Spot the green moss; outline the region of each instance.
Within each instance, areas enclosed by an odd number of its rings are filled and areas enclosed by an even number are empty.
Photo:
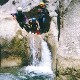
[[[67,80],[77,80],[77,78],[75,76],[71,75],[67,77]]]
[[[29,63],[29,55],[28,51],[29,47],[28,39],[22,36],[22,34],[21,30],[18,30],[15,37],[11,40],[12,41],[8,43],[7,40],[3,46],[2,45],[1,54],[1,59],[8,58],[9,56],[20,57],[21,57],[22,61],[22,64],[20,65],[28,65]],[[18,38],[19,34],[22,38]]]
[[[80,69],[76,70],[77,73],[76,74],[75,73],[76,77],[80,78]]]
[[[16,33],[16,35],[22,35],[22,31],[20,30],[19,29]]]
[[[80,69],[70,68],[62,69],[64,68],[60,68],[57,70],[58,74],[57,73],[58,80],[65,80],[60,78],[63,78],[60,76],[65,76],[67,80],[78,80],[79,77],[80,79]]]
[[[20,68],[21,67],[13,67],[9,68],[0,68],[0,73],[9,73],[17,75],[17,73]]]
[[[13,53],[14,54],[18,56],[22,57],[22,65],[26,64],[28,64],[28,56],[29,58],[27,51],[26,52],[27,48],[26,42],[23,37],[22,39],[15,38],[12,40],[12,44],[11,47],[12,45],[12,50],[14,50]],[[27,60],[27,63],[26,62]]]

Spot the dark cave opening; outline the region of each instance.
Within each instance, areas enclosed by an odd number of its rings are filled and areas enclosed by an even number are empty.
[[[24,13],[27,17],[29,19],[35,17],[38,21],[38,15],[37,11],[39,7],[40,6],[37,6],[35,7],[28,12],[24,12]],[[45,24],[46,28],[45,26],[43,32],[40,33],[45,33],[49,31],[51,18],[48,14],[46,17],[46,23]],[[28,32],[29,32],[29,31],[28,30]]]
[[[0,0],[0,5],[3,5],[9,1],[10,0]]]

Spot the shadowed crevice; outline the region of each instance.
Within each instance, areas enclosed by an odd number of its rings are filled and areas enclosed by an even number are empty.
[[[37,6],[35,7],[28,12],[25,12],[26,15],[28,19],[32,18],[33,17],[37,18],[38,21],[38,14],[37,9],[38,11],[39,6]],[[46,31],[42,33],[48,32],[50,27],[51,18],[48,14],[46,18],[47,19],[46,24],[44,25],[46,25],[45,30]]]
[[[0,5],[3,5],[9,1],[10,0],[0,0]]]

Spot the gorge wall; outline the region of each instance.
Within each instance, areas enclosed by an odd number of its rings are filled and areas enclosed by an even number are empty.
[[[57,64],[58,64],[57,67],[60,75],[57,76],[61,77],[59,78],[64,80],[71,79],[79,80],[79,76],[80,62],[79,64],[80,56],[80,36],[79,38],[80,34],[80,11],[79,13],[80,9],[80,1],[78,0],[72,0],[68,6],[67,6],[65,10],[65,4],[66,6],[65,2],[63,6],[64,7],[64,11],[62,12],[64,12],[63,21],[63,27],[60,28],[60,35],[59,44],[57,56],[57,61],[58,59]]]
[[[57,70],[57,72],[58,78],[56,79],[67,80],[69,78],[71,78],[73,80],[74,77],[78,80],[80,75],[79,76],[80,70],[79,71],[80,66],[80,62],[79,64],[80,56],[80,38],[80,29],[79,31],[80,25],[80,4],[79,6],[80,2],[79,0],[47,0],[48,3],[47,8],[49,10],[49,14],[51,18],[50,27],[50,28],[48,32],[49,33],[45,33],[40,36],[42,36],[44,40],[46,40],[49,46],[52,53],[53,64],[52,68]],[[33,7],[38,5],[40,1],[36,0],[36,2],[37,3],[32,6],[28,5],[26,8],[26,3],[24,7],[20,2],[20,4],[16,3],[16,6],[12,5],[12,1],[12,0],[9,1],[9,2],[2,6],[0,6],[0,16],[1,23],[0,28],[0,38],[1,50],[1,54],[3,54],[0,58],[5,60],[1,60],[2,62],[1,66],[7,59],[8,61],[12,59],[13,61],[16,60],[17,62],[17,64],[21,64],[24,59],[20,56],[18,56],[18,60],[16,57],[17,57],[16,53],[17,51],[17,54],[23,52],[26,57],[27,57],[25,61],[29,62],[26,64],[29,64],[30,51],[30,47],[29,43],[30,37],[28,36],[30,36],[26,31],[21,29],[19,26],[19,24],[15,22],[9,14],[16,11],[17,6],[19,6],[21,4],[23,6],[23,10],[26,11],[26,10],[28,11],[32,9]],[[58,17],[57,18],[58,14],[54,11],[56,10],[59,10],[60,12],[60,19],[61,23],[60,24],[60,33],[59,42],[58,40],[58,36],[59,32],[58,31],[58,27],[57,23]],[[10,59],[8,56],[4,57],[7,53],[10,54],[12,53],[16,55],[13,55],[12,55]],[[36,41],[40,41],[38,36],[35,36]],[[32,4],[35,3],[35,1],[33,1],[33,3],[32,0],[29,2]],[[2,15],[1,13],[3,13],[5,12],[8,14]],[[17,66],[15,62],[14,63],[15,65],[13,66]],[[41,46],[39,44],[35,46]],[[8,6],[6,9],[4,8],[7,6]],[[9,25],[12,24],[16,26]],[[40,55],[37,56],[40,58]],[[11,9],[9,7],[12,6]],[[25,1],[27,2],[28,1],[24,0]],[[10,31],[7,30],[10,29]],[[23,42],[24,44],[24,45],[22,44]],[[25,58],[24,55],[23,57]],[[17,0],[19,1],[21,0]],[[25,3],[24,1],[23,3]],[[5,26],[4,24],[5,22]],[[4,29],[3,27],[4,25]],[[6,47],[7,45],[7,49]],[[22,54],[18,54],[20,55]],[[13,57],[15,56],[15,58]],[[10,65],[9,63],[8,65]]]

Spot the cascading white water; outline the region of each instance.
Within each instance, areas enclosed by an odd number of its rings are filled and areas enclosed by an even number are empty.
[[[41,51],[42,55],[41,62],[40,61],[40,66],[46,66],[51,68],[51,61],[52,63],[51,58],[51,53],[49,49],[48,48],[47,44],[43,39],[42,41],[42,45],[41,43],[42,47],[42,53]]]
[[[49,79],[42,79],[42,80],[53,80],[54,75],[52,69],[51,69],[51,62],[53,62],[51,61],[51,52],[49,51],[47,44],[43,39],[41,45],[42,46],[42,52],[41,53],[42,53],[41,60],[38,65],[36,64],[37,63],[37,59],[35,58],[35,53],[36,53],[35,44],[34,44],[34,37],[33,37],[33,40],[31,40],[32,42],[31,42],[31,49],[32,49],[32,53],[31,54],[33,54],[33,62],[32,65],[25,67],[24,70],[21,71],[20,77],[23,77],[23,75],[27,75],[28,77],[40,76],[43,75],[43,76],[46,76],[49,77]],[[32,80],[34,80],[33,78]],[[41,80],[39,79],[39,80]],[[34,64],[35,64],[35,65]],[[22,75],[22,76],[21,75]]]
[[[52,63],[51,58],[51,54],[50,50],[49,50],[46,42],[42,39],[41,40],[41,48],[42,46],[41,50],[42,48],[41,52],[42,56],[41,54],[41,61],[39,62],[37,57],[36,59],[36,54],[37,50],[35,46],[35,41],[34,34],[31,34],[31,41],[30,45],[32,58],[32,64],[26,67],[26,66],[21,69],[19,70],[21,71],[19,71],[17,76],[11,75],[13,74],[2,74],[4,73],[0,74],[0,80],[5,80],[4,76],[5,77],[6,75],[6,80],[9,80],[7,79],[12,80],[14,79],[15,80],[54,80],[54,74],[51,68],[51,61]]]
[[[31,36],[30,46],[31,50],[31,54],[32,58],[31,56],[32,60],[32,65],[36,65],[34,66],[38,65],[39,62],[37,57],[36,56],[37,50],[35,46],[34,37],[32,34]]]

